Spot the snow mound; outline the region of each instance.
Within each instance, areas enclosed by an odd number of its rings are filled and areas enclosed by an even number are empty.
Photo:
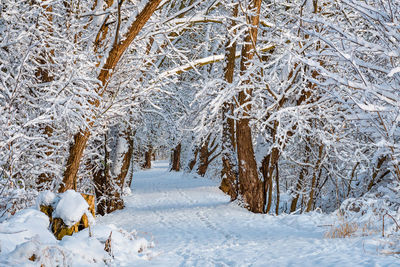
[[[40,236],[40,240],[44,243],[55,243],[56,240],[54,236],[48,229],[49,224],[49,220],[47,216],[43,213],[35,209],[25,209],[18,212],[7,220],[0,224],[0,246],[1,250],[0,253],[8,253],[16,249],[17,246],[36,236]]]
[[[0,224],[0,266],[44,266],[48,267],[55,266],[103,266],[107,265],[118,266],[123,266],[136,261],[142,261],[151,258],[151,252],[148,248],[152,248],[154,244],[140,237],[138,237],[136,231],[129,232],[113,225],[102,225],[94,226],[91,230],[85,229],[71,236],[66,236],[59,242],[49,230],[49,219],[45,214],[35,209],[26,209],[18,212],[12,217]],[[106,241],[109,237],[111,232],[111,252],[110,254],[104,250]]]
[[[89,205],[81,195],[81,194],[73,190],[67,190],[67,191],[59,195],[60,198],[58,202],[52,215],[55,218],[61,218],[66,225],[70,227],[76,223],[81,219],[84,214],[88,214]]]
[[[117,227],[111,224],[112,225],[97,225],[92,229],[92,237],[88,237],[89,233],[89,229],[86,229],[77,233],[72,236],[66,236],[59,244],[69,249],[75,256],[74,261],[83,265],[85,262],[95,262],[99,259],[104,259],[105,262],[112,262],[117,266],[123,266],[128,263],[130,264],[137,260],[146,260],[151,258],[152,252],[148,249],[154,247],[154,243],[136,235],[136,231],[129,232],[123,229]],[[111,250],[110,254],[104,250],[105,244],[110,235],[111,232]]]
[[[43,205],[47,206],[51,205],[55,202],[57,197],[56,194],[50,191],[44,191],[40,193],[39,194],[36,201],[37,208],[40,209],[40,206]]]

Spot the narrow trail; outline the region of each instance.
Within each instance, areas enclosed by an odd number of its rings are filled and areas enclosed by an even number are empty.
[[[363,238],[339,239],[324,239],[325,228],[318,226],[332,217],[318,214],[308,215],[286,215],[276,216],[253,214],[235,204],[229,202],[229,198],[219,191],[217,182],[201,178],[194,178],[182,173],[167,172],[168,162],[160,161],[154,163],[153,169],[136,173],[133,178],[132,195],[125,198],[126,208],[100,218],[97,223],[114,224],[129,231],[136,230],[147,239],[153,239],[155,246],[152,259],[142,262],[143,266],[260,266],[399,266],[400,262],[394,258],[379,255],[371,249],[366,250]]]

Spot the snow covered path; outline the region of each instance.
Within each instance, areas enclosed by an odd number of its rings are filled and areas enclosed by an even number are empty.
[[[320,227],[321,224],[330,223],[330,216],[317,214],[296,216],[292,215],[270,216],[251,213],[233,203],[229,203],[229,198],[219,191],[217,182],[206,179],[194,178],[181,173],[172,173],[167,171],[168,164],[164,162],[155,162],[153,169],[136,173],[132,185],[132,195],[125,198],[126,208],[98,219],[97,223],[114,224],[129,231],[136,229],[140,234],[148,239],[153,238],[155,244],[152,260],[140,262],[136,261],[131,265],[154,266],[281,266],[400,266],[400,261],[393,257],[379,255],[374,249],[374,245],[360,238],[328,239],[323,237],[327,227]]]

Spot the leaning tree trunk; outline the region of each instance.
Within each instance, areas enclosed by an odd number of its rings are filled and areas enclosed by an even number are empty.
[[[87,129],[83,132],[80,132],[74,136],[74,142],[70,148],[68,160],[66,166],[67,166],[64,175],[63,182],[60,187],[59,190],[60,193],[64,192],[70,189],[76,190],[77,179],[76,178],[78,171],[80,163],[80,159],[82,158],[83,152],[85,148],[90,135],[89,129]]]
[[[179,143],[172,152],[171,163],[171,171],[180,171],[180,167],[181,149],[181,143]]]
[[[120,42],[115,41],[104,64],[101,69],[98,78],[102,85],[96,90],[100,97],[102,97],[105,90],[101,90],[107,86],[108,82],[111,77],[114,70],[122,56],[148,20],[157,8],[161,0],[150,0],[136,18],[136,20],[132,23],[127,32]],[[69,156],[67,162],[66,169],[64,173],[63,182],[59,190],[60,193],[70,189],[76,188],[76,178],[82,156],[90,135],[90,128],[95,123],[92,121],[87,124],[89,124],[89,128],[81,131],[74,136],[74,142],[71,147]],[[98,101],[94,101],[92,106],[97,107],[101,104]]]
[[[222,167],[221,176],[222,180],[219,188],[231,197],[231,201],[235,200],[238,195],[238,185],[237,181],[238,177],[237,168],[237,164],[235,160],[236,152],[235,146],[236,141],[235,136],[235,122],[232,117],[234,108],[232,102],[224,102],[222,109]],[[234,75],[236,52],[237,42],[232,43],[232,37],[228,37],[225,44],[226,58],[226,64],[224,78],[228,85],[232,84]],[[237,17],[238,13],[238,4],[235,4],[233,11],[233,18]],[[236,22],[232,20],[228,28],[233,28],[236,26]],[[233,34],[237,34],[235,30]]]
[[[257,164],[255,158],[252,140],[252,134],[249,122],[249,113],[252,105],[250,104],[252,91],[251,89],[245,89],[239,93],[238,100],[242,110],[236,124],[237,153],[238,157],[239,173],[239,192],[242,196],[249,210],[256,213],[262,213],[264,210],[263,190],[261,181],[258,176]],[[249,20],[251,24],[246,35],[242,49],[242,55],[240,67],[241,75],[244,75],[249,69],[250,62],[254,56],[255,46],[258,31],[259,17],[261,6],[261,0],[253,0],[250,5],[249,10],[256,10],[256,15],[249,15]],[[244,84],[250,84],[251,80],[247,80]]]

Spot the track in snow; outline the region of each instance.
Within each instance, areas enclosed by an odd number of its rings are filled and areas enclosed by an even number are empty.
[[[155,243],[154,256],[150,261],[143,261],[142,266],[271,266],[400,266],[400,262],[395,258],[378,255],[373,249],[366,250],[363,238],[341,239],[323,239],[325,229],[317,226],[331,217],[314,213],[313,215],[286,215],[276,216],[253,214],[235,204],[229,202],[229,198],[219,191],[217,182],[201,178],[195,178],[183,173],[168,172],[168,163],[163,161],[153,163],[153,169],[136,173],[133,178],[132,195],[125,198],[126,208],[98,219],[98,223],[111,223],[130,231],[135,230],[148,239],[153,238]],[[139,266],[137,260],[133,266]]]

